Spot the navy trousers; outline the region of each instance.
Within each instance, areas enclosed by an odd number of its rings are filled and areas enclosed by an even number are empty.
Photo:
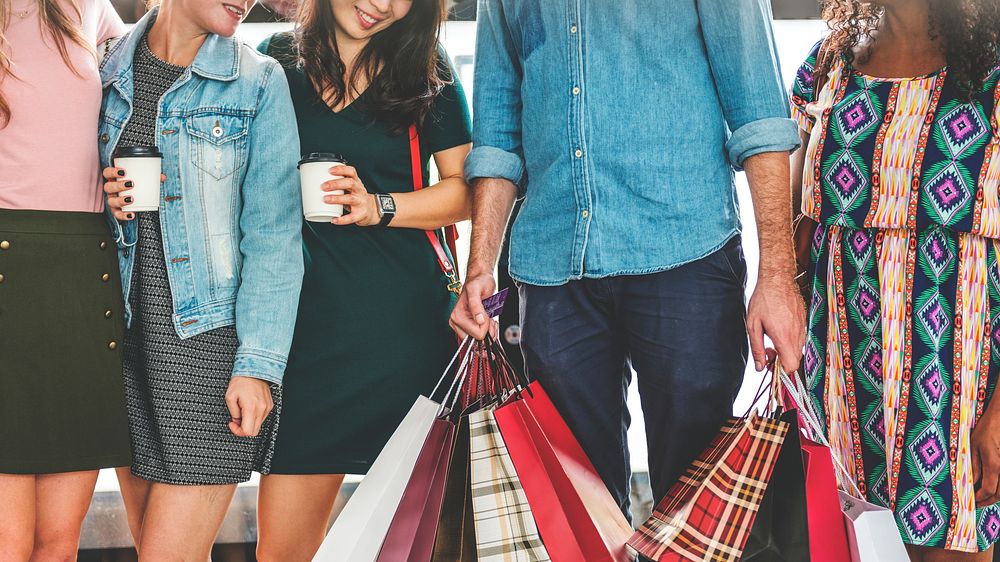
[[[626,402],[627,390],[635,369],[648,442],[650,475],[654,501],[659,501],[692,461],[702,451],[731,414],[734,401],[742,382],[749,350],[745,326],[745,300],[746,266],[739,237],[735,237],[719,250],[702,259],[667,271],[644,275],[578,280],[559,286],[520,285],[521,343],[528,376],[541,382],[626,515],[630,517],[630,465],[626,432],[631,421]]]

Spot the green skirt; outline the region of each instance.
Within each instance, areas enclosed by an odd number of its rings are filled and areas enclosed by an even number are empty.
[[[131,461],[127,414],[125,408],[120,345],[123,332],[123,307],[116,248],[101,213],[36,211],[0,209],[0,427],[0,473],[26,474],[59,473],[128,465]]]

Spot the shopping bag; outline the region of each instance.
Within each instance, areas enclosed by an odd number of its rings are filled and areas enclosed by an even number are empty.
[[[830,457],[834,468],[850,491],[839,491],[838,496],[841,519],[846,528],[847,541],[851,562],[908,562],[909,558],[891,510],[865,501],[853,478],[838,460],[832,456],[818,413],[812,403],[800,378],[781,373],[785,394],[795,405],[806,430],[825,450],[818,453],[817,459]],[[829,515],[824,513],[824,521],[829,521],[830,529],[837,529]],[[830,531],[834,536],[839,531]]]
[[[700,561],[734,561],[740,558],[788,429],[787,424],[776,419],[754,415],[748,418],[728,420],[711,444],[689,467],[686,472],[656,507],[652,515],[629,540],[628,544],[642,555],[658,562],[687,560]]]
[[[483,562],[541,562],[550,560],[548,553],[540,537],[520,480],[516,472],[496,423],[493,411],[486,409],[469,415],[470,437],[471,489],[473,502],[478,561]]]
[[[796,411],[784,412],[780,419],[789,427],[763,500],[759,509],[741,560],[745,562],[811,562],[806,477],[803,463]],[[840,562],[846,562],[846,558],[841,558]]]
[[[455,438],[451,460],[448,471],[441,513],[437,526],[432,562],[478,562],[476,550],[476,540],[470,483],[469,430],[469,420],[464,416],[459,422]]]
[[[887,508],[868,503],[842,491],[839,495],[847,527],[850,544],[852,562],[908,562],[909,558],[901,538],[892,512]]]
[[[632,558],[625,544],[633,532],[620,508],[567,425],[540,384],[536,380],[516,399],[496,410],[495,416],[549,555],[556,562],[630,562]]]
[[[376,560],[421,450],[438,415],[440,405],[426,397],[420,396],[378,456],[369,471],[337,518],[313,560],[315,562],[370,562]]]
[[[437,524],[441,514],[445,483],[455,435],[455,425],[447,419],[436,419],[416,462],[377,558],[378,562],[429,562],[432,556]]]

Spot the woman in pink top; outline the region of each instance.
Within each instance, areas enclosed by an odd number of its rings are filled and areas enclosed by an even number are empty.
[[[103,217],[103,197],[98,181],[98,123],[102,93],[96,52],[99,44],[125,31],[109,0],[1,0],[0,5],[0,428],[0,558],[18,560],[75,560],[82,522],[93,493],[99,468],[128,465],[131,459],[119,345],[122,333],[122,302],[114,241]]]

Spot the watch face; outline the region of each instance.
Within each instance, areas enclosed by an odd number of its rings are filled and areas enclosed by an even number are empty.
[[[391,196],[382,194],[379,197],[380,206],[384,214],[385,213],[395,213],[396,209],[395,205],[394,200]]]

